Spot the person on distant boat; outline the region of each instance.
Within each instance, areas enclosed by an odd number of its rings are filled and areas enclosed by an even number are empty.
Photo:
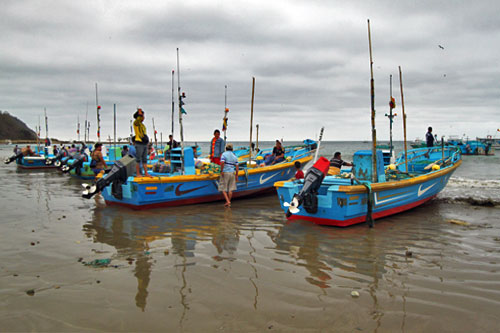
[[[301,163],[300,161],[296,161],[294,164],[295,168],[296,168],[296,172],[294,178],[297,179],[302,179],[304,178],[304,174],[302,170],[301,169]]]
[[[133,123],[134,133],[135,133],[134,142],[135,147],[136,151],[136,168],[137,176],[140,177],[141,176],[140,165],[142,163],[144,171],[144,176],[151,177],[147,170],[148,146],[149,139],[146,133],[146,128],[143,123],[145,116],[144,111],[139,107],[133,116],[135,120]]]
[[[339,175],[342,166],[353,166],[353,164],[342,160],[341,153],[336,151],[333,157],[330,161],[330,166],[328,171],[328,175]]]
[[[238,159],[233,152],[233,145],[229,143],[226,146],[226,151],[222,155],[220,159],[221,171],[219,182],[219,191],[222,192],[226,202],[223,207],[230,207],[231,205],[232,192],[236,190],[236,183],[238,179],[238,174],[239,168],[238,163]]]
[[[428,127],[428,132],[426,134],[426,141],[427,147],[433,147],[435,139],[432,133],[432,127]]]
[[[224,151],[224,141],[220,136],[220,132],[217,128],[214,132],[214,136],[211,141],[210,150],[210,158],[211,162],[220,165],[220,162],[221,156]]]
[[[280,162],[284,160],[284,150],[282,144],[280,140],[276,140],[276,143],[274,148],[273,149],[272,154],[269,154],[264,157],[264,164],[267,165],[272,165]]]
[[[39,156],[33,152],[30,146],[31,145],[27,145],[26,147],[21,149],[21,151],[24,157],[25,156]]]
[[[18,155],[17,154],[19,149],[18,145],[15,145],[14,149],[13,150],[14,154]]]
[[[167,151],[171,151],[171,149],[176,148],[179,146],[179,143],[173,139],[173,135],[171,134],[169,135],[169,139],[168,144],[167,142],[168,147]]]
[[[125,145],[122,147],[121,156],[123,157],[128,155],[129,153],[129,149],[127,145]]]
[[[77,152],[78,151],[75,145],[76,144],[72,144],[70,150],[69,148],[69,153],[72,154]]]
[[[59,150],[58,150],[56,145],[54,145],[53,148],[53,155],[56,156],[58,155]]]
[[[102,154],[102,143],[99,142],[95,144],[94,149],[91,154],[91,161],[90,165],[92,169],[92,170],[96,175],[107,168],[107,166]]]

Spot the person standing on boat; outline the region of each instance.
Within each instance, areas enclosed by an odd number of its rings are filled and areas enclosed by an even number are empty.
[[[151,177],[148,173],[147,169],[148,149],[148,145],[149,139],[146,133],[146,128],[143,122],[145,117],[143,109],[138,108],[133,116],[135,120],[133,123],[133,127],[135,135],[134,139],[134,143],[136,152],[136,172],[138,177],[142,176],[141,175],[140,164],[142,163],[144,171],[144,176]]]
[[[220,132],[217,128],[214,132],[214,136],[211,141],[210,150],[210,161],[213,163],[220,165],[221,154],[224,152],[224,141],[220,136]]]
[[[17,155],[19,148],[17,144],[16,144],[13,150],[14,154],[16,154]]]
[[[91,161],[90,165],[92,169],[92,170],[96,175],[107,168],[107,165],[103,157],[102,150],[102,143],[98,142],[94,145],[94,149],[91,154]]]
[[[335,152],[334,156],[333,157],[330,161],[330,166],[328,171],[328,175],[339,175],[342,166],[353,166],[353,164],[342,160],[340,152]]]
[[[236,183],[238,179],[239,166],[238,165],[238,159],[233,152],[233,145],[229,143],[226,147],[226,151],[222,155],[220,159],[221,171],[219,182],[219,191],[221,191],[226,201],[223,207],[230,207],[231,205],[232,192],[236,190]]]
[[[433,147],[435,139],[432,133],[432,127],[428,127],[428,132],[426,134],[426,141],[427,147]]]

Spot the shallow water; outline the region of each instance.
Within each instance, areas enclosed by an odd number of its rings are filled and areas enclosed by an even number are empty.
[[[347,228],[320,227],[307,222],[287,222],[274,195],[234,201],[231,209],[223,209],[222,202],[137,212],[119,207],[107,207],[100,197],[91,200],[81,199],[81,182],[53,171],[18,171],[14,165],[0,165],[0,205],[2,217],[0,224],[0,331],[229,331],[314,331],[491,332],[500,330],[500,230],[499,207],[500,159],[495,156],[465,156],[463,163],[439,197],[416,209],[376,221],[373,230],[362,224]],[[341,149],[345,160],[350,160],[354,151],[360,148],[369,148],[369,143],[322,143],[326,157]],[[97,259],[112,259],[108,267],[85,265]],[[10,154],[10,147],[1,147],[1,159]],[[360,293],[359,298],[351,297],[352,290]],[[449,223],[458,219],[468,225]]]

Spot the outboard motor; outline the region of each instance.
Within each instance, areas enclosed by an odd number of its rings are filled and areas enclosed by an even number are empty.
[[[83,165],[84,162],[88,160],[88,158],[86,154],[78,153],[76,154],[75,154],[73,158],[73,163],[70,165],[66,164],[60,169],[65,173],[67,173],[74,169],[76,169],[77,176],[81,174],[81,169]]]
[[[4,162],[6,164],[8,164],[18,159],[23,157],[23,153],[19,151],[18,153],[13,155],[10,157],[5,159]]]
[[[115,162],[111,169],[107,175],[99,179],[94,185],[82,184],[85,189],[82,194],[82,197],[89,199],[94,195],[102,191],[106,187],[112,183],[112,189],[113,195],[118,199],[122,200],[121,184],[125,183],[128,177],[134,174],[136,165],[135,157],[128,155]]]
[[[298,208],[302,203],[307,212],[313,214],[317,212],[317,205],[318,201],[317,196],[317,192],[324,178],[327,174],[329,167],[329,160],[321,156],[318,160],[307,172],[304,179],[304,183],[303,187],[299,193],[294,195],[291,203],[285,203],[284,205],[289,207],[286,216],[290,217],[292,214],[300,212]]]
[[[57,156],[53,158],[47,158],[45,163],[47,164],[45,165],[53,165],[57,167],[60,167],[62,164],[62,159],[65,157],[69,156],[69,152],[64,148],[62,148],[59,152]]]

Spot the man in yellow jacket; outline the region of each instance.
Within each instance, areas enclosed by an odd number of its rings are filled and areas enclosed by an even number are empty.
[[[147,169],[148,147],[149,139],[146,133],[146,128],[143,122],[145,117],[143,109],[138,108],[134,115],[135,121],[133,122],[133,126],[135,135],[134,139],[134,143],[136,150],[136,172],[138,177],[141,176],[140,165],[142,163],[144,171],[144,176],[151,177],[148,173]]]

